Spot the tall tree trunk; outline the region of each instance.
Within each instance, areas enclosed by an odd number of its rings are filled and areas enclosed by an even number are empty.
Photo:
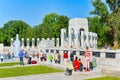
[[[118,45],[118,38],[117,31],[114,31],[114,42],[113,43],[115,48],[116,48],[120,47]]]

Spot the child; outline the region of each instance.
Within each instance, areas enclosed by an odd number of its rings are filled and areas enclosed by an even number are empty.
[[[80,69],[81,73],[83,70],[83,65],[80,58],[78,60]]]
[[[92,61],[93,68],[94,70],[97,65],[95,54],[93,54]]]
[[[53,59],[53,56],[50,54],[49,59],[51,63]]]

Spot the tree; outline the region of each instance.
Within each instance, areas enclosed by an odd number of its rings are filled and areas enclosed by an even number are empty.
[[[47,38],[47,37],[51,38],[55,37],[53,38],[59,38],[60,36],[60,32],[61,28],[66,28],[67,30],[69,18],[67,16],[61,15],[59,17],[59,15],[55,13],[50,13],[52,14],[47,14],[43,19],[43,21],[41,25],[40,24],[41,36]]]
[[[95,18],[97,15],[100,21],[99,23],[97,22],[98,24],[96,25],[102,27],[97,31],[100,32],[98,31],[102,30],[104,34],[101,33],[97,33],[100,35],[103,34],[101,35],[106,37],[105,41],[106,39],[106,42],[110,42],[112,41],[114,45],[114,47],[118,47],[118,40],[119,26],[120,25],[119,18],[120,17],[119,14],[119,3],[118,5],[119,1],[120,0],[106,0],[107,3],[106,5],[105,3],[101,2],[101,0],[93,0],[91,1],[93,5],[95,8],[94,10],[89,13],[92,14],[96,15]],[[109,7],[111,11],[110,12],[107,8],[107,4],[110,6]],[[104,40],[103,37],[99,37],[103,39],[101,40]],[[95,20],[94,16],[93,19]],[[89,24],[92,25],[94,24]]]
[[[1,35],[4,37],[2,38],[3,40],[4,45],[10,45],[10,42],[11,38],[14,38],[15,40],[16,34],[19,34],[20,39],[26,37],[27,34],[29,30],[27,29],[31,27],[26,23],[20,20],[12,20],[8,21],[8,22],[4,24],[3,29],[2,27],[3,33],[5,35]],[[30,37],[30,34],[29,35]],[[28,37],[28,36],[27,35],[27,37]],[[1,39],[1,41],[2,41],[2,40]]]
[[[119,30],[120,23],[119,19],[120,21],[120,0],[106,0],[106,1],[108,4],[110,8],[111,13],[108,17],[107,22],[110,27],[111,27],[113,36],[114,36],[114,43],[113,41],[114,47],[118,47],[118,35],[120,28]]]

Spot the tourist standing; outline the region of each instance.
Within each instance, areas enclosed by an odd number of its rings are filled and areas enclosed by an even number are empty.
[[[65,67],[68,59],[68,54],[66,50],[63,55],[63,56],[64,61]]]
[[[37,52],[36,57],[37,57],[37,61],[40,61],[40,54],[41,53]]]
[[[54,58],[55,63],[59,62],[58,61],[58,53],[55,53]]]
[[[24,55],[24,51],[23,53],[24,50],[23,49],[19,52],[20,64],[20,65],[24,65],[23,57]]]
[[[73,64],[74,59],[74,55],[72,51],[70,55],[70,60]]]
[[[53,59],[53,56],[50,54],[49,59],[51,63]]]
[[[9,60],[11,57],[11,55],[9,51],[7,55],[8,57]]]
[[[61,58],[61,56],[59,52],[58,53],[58,64],[60,64]]]
[[[41,49],[40,54],[40,60],[43,61],[44,59],[44,53]]]
[[[90,71],[90,58],[91,54],[90,53],[92,52],[90,52],[88,47],[86,47],[85,56],[85,69],[86,67],[85,71]]]
[[[28,59],[28,64],[31,64],[32,60],[32,57],[30,53]]]

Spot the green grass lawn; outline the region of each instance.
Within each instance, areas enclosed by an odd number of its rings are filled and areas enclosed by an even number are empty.
[[[120,80],[120,78],[116,77],[108,76],[104,77],[101,77],[97,78],[85,79],[88,80]]]
[[[26,66],[28,67],[24,66],[26,67],[22,66],[24,67],[20,66],[22,67],[7,68],[0,68],[0,78],[7,77],[20,76],[28,75],[39,74],[53,73],[58,72],[63,72],[63,70],[59,70],[57,69],[51,68],[44,66],[38,65],[40,66]]]
[[[19,62],[9,62],[7,63],[0,63],[0,67],[8,66],[12,66],[20,64]]]

